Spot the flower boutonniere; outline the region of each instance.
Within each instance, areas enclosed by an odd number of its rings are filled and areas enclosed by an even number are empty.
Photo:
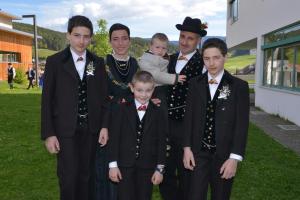
[[[88,65],[87,66],[86,71],[86,75],[89,76],[94,76],[95,68],[93,62],[94,61],[90,61]]]
[[[228,85],[225,85],[227,86],[223,86],[220,90],[219,88],[220,95],[219,93],[218,99],[227,99],[230,95],[231,92]]]

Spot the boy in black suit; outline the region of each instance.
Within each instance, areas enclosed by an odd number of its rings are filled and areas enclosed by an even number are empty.
[[[201,200],[206,199],[208,186],[210,183],[211,191],[211,199],[216,200],[229,200],[234,177],[236,173],[238,161],[242,161],[245,151],[249,120],[249,92],[248,83],[229,74],[224,68],[224,64],[226,60],[227,47],[225,42],[217,38],[213,38],[207,40],[203,45],[202,50],[204,62],[208,72],[191,80],[187,101],[185,124],[185,128],[186,132],[183,143],[184,151],[184,167],[191,170],[189,200]]]
[[[69,19],[67,38],[71,45],[64,50],[47,58],[44,76],[44,85],[42,94],[41,121],[41,136],[45,143],[47,149],[50,153],[57,154],[57,174],[59,179],[60,193],[60,199],[67,200],[88,200],[92,199],[93,179],[92,179],[94,168],[95,151],[98,138],[101,144],[105,145],[108,137],[107,132],[107,121],[108,117],[105,117],[107,112],[107,78],[104,67],[104,60],[89,52],[86,48],[90,44],[93,33],[93,27],[91,21],[87,18],[83,16],[74,16]]]
[[[118,183],[118,194],[119,200],[151,200],[153,183],[155,185],[162,183],[163,178],[166,149],[166,123],[164,120],[163,110],[155,105],[150,101],[154,88],[154,80],[151,74],[145,71],[139,71],[134,76],[130,87],[134,95],[134,101],[122,104],[117,110],[112,113],[113,115],[110,128],[109,155],[109,176],[111,180]]]

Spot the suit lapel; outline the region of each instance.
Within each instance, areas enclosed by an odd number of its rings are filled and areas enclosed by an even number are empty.
[[[137,113],[136,106],[134,102],[130,102],[128,106],[126,106],[127,117],[129,121],[129,123],[134,131],[133,132],[135,135],[136,133],[136,127]]]
[[[151,102],[149,102],[148,107],[144,116],[145,117],[144,121],[145,121],[144,131],[142,132],[146,133],[150,126],[153,120],[153,116],[154,106]]]
[[[219,92],[221,89],[222,91],[224,87],[228,86],[229,90],[232,91],[232,78],[230,74],[229,74],[225,69],[224,74],[221,80],[220,87],[218,88]],[[222,110],[223,112],[226,108],[225,107],[225,105],[229,100],[230,97],[227,97],[227,99],[223,99],[216,97],[217,98],[216,101],[216,112],[218,112]],[[229,96],[232,95],[231,93]],[[219,95],[220,97],[220,94]]]
[[[79,76],[74,63],[72,55],[70,51],[70,47],[68,47],[64,50],[63,69],[77,81],[78,81],[78,76]]]

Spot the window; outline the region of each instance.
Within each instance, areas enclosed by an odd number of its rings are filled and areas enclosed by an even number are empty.
[[[277,87],[291,90],[295,90],[300,91],[300,28],[300,22],[296,23],[298,24],[293,24],[286,27],[270,33],[264,36],[264,44],[262,48],[264,52],[263,83],[263,85],[273,87]]]
[[[21,62],[21,54],[19,53],[14,52],[10,52],[0,51],[0,62]]]
[[[295,69],[295,74],[294,78],[295,77],[294,79],[295,87],[300,89],[300,44],[297,48],[296,46],[296,54],[295,52],[296,56]]]
[[[230,8],[230,15],[229,15],[231,20],[233,21],[231,22],[234,22],[238,20],[238,0],[232,0],[229,2],[230,6],[229,4]]]

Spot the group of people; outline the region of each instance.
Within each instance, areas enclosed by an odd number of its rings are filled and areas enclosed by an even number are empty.
[[[15,77],[16,77],[16,71],[12,64],[13,63],[8,63],[7,74],[7,81],[10,89],[13,89],[14,87],[13,85]],[[36,74],[35,70],[31,67],[29,67],[25,74],[26,74],[28,82],[28,86],[27,89],[33,88],[34,86],[34,82]],[[42,87],[42,81],[40,78],[41,84],[39,81],[39,87]]]
[[[229,198],[238,163],[242,161],[244,157],[249,119],[249,91],[247,83],[231,75],[224,69],[227,53],[226,43],[218,38],[212,38],[205,41],[201,50],[197,49],[202,37],[207,33],[200,19],[186,17],[181,25],[177,23],[176,27],[179,31],[179,52],[168,56],[168,37],[162,33],[154,34],[149,44],[149,48],[138,61],[128,54],[130,45],[130,29],[125,25],[118,23],[112,25],[109,30],[109,41],[114,51],[103,59],[86,50],[93,36],[93,27],[91,21],[84,16],[77,15],[70,18],[68,22],[67,38],[70,46],[60,52],[47,58],[44,76],[44,86],[42,94],[41,136],[48,151],[57,155],[57,172],[60,190],[60,199],[69,200],[151,200],[153,185],[158,185],[163,200],[203,200],[207,198],[208,186],[211,190],[211,200],[225,200]]]

